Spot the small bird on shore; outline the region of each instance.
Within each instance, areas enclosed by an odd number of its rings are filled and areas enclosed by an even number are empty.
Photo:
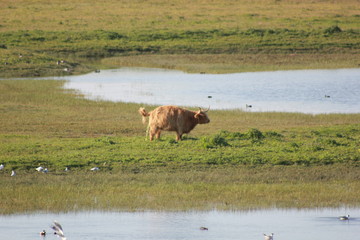
[[[40,232],[40,236],[46,236],[46,231],[44,230]]]
[[[4,165],[2,163],[0,166],[0,170],[4,169]]]
[[[349,220],[350,219],[350,215],[345,215],[347,216],[340,216],[339,219],[342,220]]]
[[[12,170],[11,174],[12,178],[14,176],[16,176],[16,172],[13,170]]]
[[[44,170],[43,167],[40,166],[36,168],[36,171],[41,172]]]
[[[89,170],[93,171],[96,171],[101,170],[97,167],[94,167]]]
[[[272,234],[270,235],[263,234],[264,236],[264,240],[273,240],[274,233],[270,233]]]
[[[54,230],[54,234],[61,238],[61,240],[66,240],[66,238],[63,231],[62,226],[61,227],[60,223],[55,220],[53,223],[54,224],[50,227]]]

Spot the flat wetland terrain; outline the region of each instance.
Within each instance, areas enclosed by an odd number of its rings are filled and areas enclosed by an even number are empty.
[[[0,193],[1,213],[9,213],[25,211],[71,211],[95,209],[119,210],[178,210],[243,209],[269,207],[323,207],[358,206],[360,190],[360,114],[327,114],[311,115],[296,113],[255,113],[238,111],[209,111],[211,123],[198,126],[180,142],[175,142],[175,133],[164,133],[161,140],[151,142],[145,138],[146,126],[142,124],[141,117],[136,111],[141,105],[87,100],[76,92],[62,89],[63,81],[45,80],[0,80],[0,126],[0,161],[5,167],[0,173],[2,188]],[[40,166],[50,169],[48,173],[37,172],[35,168]],[[10,171],[15,170],[17,175],[11,178]],[[100,167],[99,171],[91,171],[91,167]],[[63,171],[67,166],[70,171]]]
[[[0,2],[0,77],[63,75],[86,72],[101,68],[128,66],[141,66],[179,69],[190,72],[207,72],[216,73],[290,69],[351,68],[359,68],[360,24],[360,5],[358,0],[335,1],[309,0],[302,1],[292,0],[227,1],[223,0],[210,1],[157,1],[110,0],[105,3],[93,0],[73,2],[69,0],[45,2],[41,0],[32,1],[20,0],[6,0]]]
[[[351,206],[360,207],[360,114],[339,114],[259,113],[236,110],[209,110],[210,124],[198,126],[180,142],[175,142],[175,133],[164,133],[161,140],[151,142],[145,138],[146,129],[137,111],[140,104],[88,100],[76,91],[63,89],[64,81],[46,80],[13,80],[17,77],[63,75],[89,72],[96,69],[129,66],[157,67],[183,70],[189,72],[207,72],[216,73],[271,70],[325,68],[358,68],[360,63],[359,53],[360,41],[360,1],[289,1],[285,0],[237,1],[105,1],[24,1],[17,0],[0,2],[0,76],[9,78],[0,80],[0,163],[5,166],[0,172],[0,214],[41,211],[122,210],[208,210],[215,209],[230,210],[278,207],[282,208],[295,207],[302,208]],[[40,166],[50,169],[48,173],[37,172],[35,168]],[[15,170],[16,176],[10,177],[11,170]],[[98,167],[100,171],[89,171],[93,167]],[[156,106],[144,106],[149,110]]]

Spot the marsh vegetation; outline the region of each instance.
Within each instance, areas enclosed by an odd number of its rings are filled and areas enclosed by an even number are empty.
[[[360,114],[329,114],[309,115],[297,113],[254,113],[235,110],[210,112],[211,124],[197,128],[181,142],[174,142],[172,134],[163,136],[162,140],[151,143],[145,140],[145,129],[137,112],[139,104],[88,100],[74,90],[63,90],[64,81],[38,80],[0,80],[0,163],[5,166],[0,172],[2,187],[0,194],[0,214],[33,211],[71,211],[101,209],[139,210],[144,209],[168,210],[211,209],[243,209],[267,207],[290,207],[359,206]],[[48,76],[75,74],[102,68],[129,66],[159,67],[185,70],[191,72],[210,72],[214,73],[290,69],[359,67],[359,36],[360,8],[357,0],[337,1],[312,0],[308,1],[269,0],[251,1],[179,1],[102,1],[88,0],[76,1],[6,0],[0,2],[0,77]],[[38,166],[48,167],[48,174],[36,172]],[[10,177],[10,170],[16,170],[17,176]],[[98,166],[100,171],[92,172],[88,169]],[[64,172],[65,166],[71,170]]]
[[[2,214],[24,211],[71,211],[95,209],[119,209],[128,210],[155,209],[159,210],[214,209],[243,209],[269,207],[291,207],[358,206],[359,187],[360,133],[360,114],[327,114],[311,115],[296,113],[254,113],[237,110],[208,112],[212,124],[199,126],[180,142],[174,141],[173,133],[165,134],[160,141],[149,142],[145,137],[146,128],[141,122],[141,117],[137,112],[138,104],[86,100],[74,91],[62,89],[64,81],[42,80],[1,80],[0,131],[0,161],[5,167],[0,173],[0,178],[3,185],[0,200]],[[39,166],[49,168],[49,173],[39,173],[34,169]],[[15,177],[9,177],[12,168],[18,173]],[[93,172],[89,169],[97,166],[101,170]],[[71,171],[65,172],[67,166]]]
[[[104,4],[93,0],[89,1],[73,2],[68,0],[53,2],[45,4],[41,1],[29,1],[18,0],[0,2],[0,76],[28,76],[70,74],[90,71],[100,67],[139,66],[175,68],[191,72],[231,72],[288,69],[359,67],[359,10],[358,1],[352,0],[338,2],[320,1],[278,1],[274,0],[248,1],[230,1],[218,0],[210,3],[201,1],[121,1],[108,1]],[[61,64],[55,64],[60,60],[66,60]]]

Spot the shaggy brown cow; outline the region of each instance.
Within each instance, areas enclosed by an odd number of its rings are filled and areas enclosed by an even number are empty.
[[[209,109],[203,111],[200,107],[198,111],[192,111],[180,108],[176,106],[161,106],[148,113],[144,108],[140,108],[139,111],[143,118],[142,118],[144,125],[146,122],[146,117],[149,116],[149,120],[148,129],[151,142],[154,137],[159,138],[162,130],[167,131],[175,131],[177,135],[175,140],[179,141],[184,133],[188,133],[198,124],[205,124],[211,122],[206,113]]]

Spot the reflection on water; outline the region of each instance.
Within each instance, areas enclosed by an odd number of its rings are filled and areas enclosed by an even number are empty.
[[[0,239],[17,239],[26,240],[43,239],[38,233],[44,229],[50,233],[45,239],[56,239],[51,233],[50,225],[55,218],[62,224],[68,240],[93,240],[97,239],[108,240],[122,239],[127,240],[174,240],[187,239],[226,240],[243,239],[250,240],[263,239],[263,233],[275,233],[274,239],[282,240],[324,239],[328,240],[351,239],[358,239],[360,226],[360,208],[355,208],[343,209],[282,210],[276,209],[258,210],[245,212],[241,211],[177,212],[88,212],[61,214],[43,214],[21,215],[0,216]],[[351,221],[340,221],[337,217],[346,214],[351,214]],[[209,231],[200,231],[201,226],[207,227]]]
[[[211,106],[211,109],[241,109],[249,111],[277,111],[290,112],[317,113],[360,113],[360,69],[314,70],[281,71],[226,74],[189,74],[178,71],[140,68],[123,68],[114,70],[103,70],[99,73],[92,73],[79,76],[59,77],[55,79],[67,79],[71,81],[65,87],[78,89],[93,99],[102,99],[114,101],[132,102],[165,105],[197,106],[206,107]],[[246,104],[252,105],[252,108],[246,108]]]

